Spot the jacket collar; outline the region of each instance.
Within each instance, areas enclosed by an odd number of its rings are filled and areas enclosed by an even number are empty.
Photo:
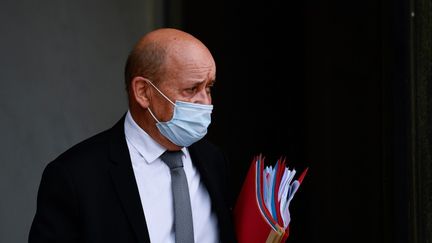
[[[135,178],[128,149],[124,132],[124,123],[125,115],[111,129],[111,134],[109,146],[109,154],[110,158],[113,163],[110,169],[111,176],[116,190],[126,215],[129,221],[137,239],[137,242],[142,243],[150,242],[149,235],[141,202],[138,189]]]

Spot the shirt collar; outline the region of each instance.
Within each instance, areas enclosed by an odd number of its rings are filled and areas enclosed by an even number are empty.
[[[126,138],[144,159],[148,164],[152,163],[158,159],[167,149],[161,145],[157,142],[136,123],[131,115],[130,111],[128,111],[125,120],[124,128]],[[186,153],[186,148],[184,147],[180,150],[183,152],[183,157]]]

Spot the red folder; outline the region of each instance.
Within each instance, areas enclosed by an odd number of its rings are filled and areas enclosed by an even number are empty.
[[[251,164],[234,209],[234,219],[237,237],[239,243],[285,243],[289,235],[289,225],[285,228],[282,226],[284,225],[279,210],[276,210],[276,214],[274,218],[264,203],[263,192],[263,184],[264,158],[260,155],[255,157]],[[273,200],[277,209],[279,209],[278,192],[282,175],[285,168],[285,160],[279,160],[275,167],[276,171],[274,189],[275,191]],[[297,180],[301,183],[306,173],[307,168]]]

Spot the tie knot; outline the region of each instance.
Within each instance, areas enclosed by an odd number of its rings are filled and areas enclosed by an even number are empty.
[[[183,167],[183,163],[181,158],[182,156],[182,151],[168,151],[168,150],[164,152],[160,157],[163,162],[168,165],[168,166],[171,170],[176,168]]]

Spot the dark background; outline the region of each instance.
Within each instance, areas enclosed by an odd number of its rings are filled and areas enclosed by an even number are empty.
[[[233,185],[238,191],[253,156],[263,152],[269,164],[273,163],[281,156],[287,156],[290,165],[299,170],[310,167],[309,173],[291,205],[292,217],[290,242],[409,242],[408,221],[408,183],[407,146],[406,142],[408,125],[408,34],[409,14],[407,1],[384,1],[368,0],[359,2],[335,1],[306,1],[300,2],[266,1],[252,2],[183,0],[183,28],[203,40],[213,52],[218,66],[216,87],[214,97],[215,109],[214,120],[208,137],[227,151],[236,175]]]

